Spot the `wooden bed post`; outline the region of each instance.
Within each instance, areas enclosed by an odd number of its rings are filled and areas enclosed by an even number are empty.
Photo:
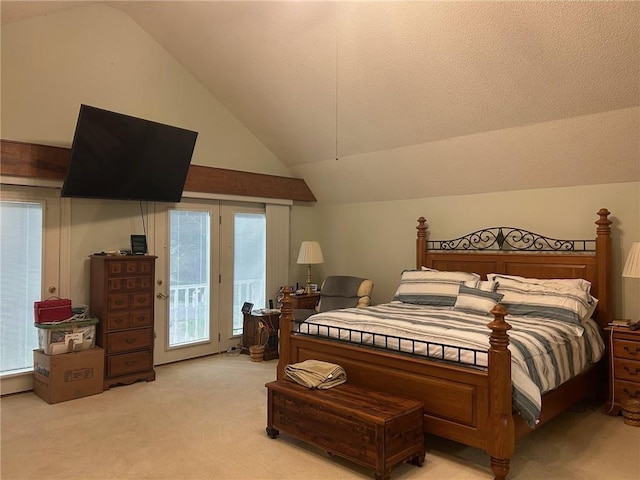
[[[279,321],[279,359],[277,369],[277,379],[284,379],[284,370],[290,359],[290,352],[291,348],[290,344],[291,326],[293,318],[293,313],[291,295],[291,290],[289,286],[285,286],[282,291],[283,295],[284,295],[281,301],[281,313]]]
[[[611,225],[612,221],[608,219],[610,212],[605,208],[601,208],[597,213],[599,218],[596,222],[597,228],[596,247],[598,290],[597,294],[598,298],[598,311],[597,320],[601,328],[605,328],[612,318],[612,291],[611,278],[612,262]]]
[[[416,247],[416,268],[419,269],[424,266],[424,262],[426,251],[427,234],[427,230],[426,219],[422,216],[417,220],[419,225],[415,228],[419,231],[417,232]]]
[[[490,346],[488,353],[489,411],[487,443],[486,450],[491,458],[491,467],[496,480],[504,480],[509,471],[511,458],[515,450],[515,432],[512,407],[511,358],[511,354],[508,349],[509,341],[507,331],[513,327],[503,319],[508,313],[504,306],[498,304],[491,311],[495,319],[487,325],[492,331],[489,338]]]

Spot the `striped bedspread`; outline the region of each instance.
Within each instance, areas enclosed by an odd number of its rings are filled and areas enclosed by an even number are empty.
[[[406,352],[411,352],[446,360],[486,367],[490,331],[486,325],[492,320],[491,316],[468,313],[448,307],[430,307],[394,301],[390,303],[364,308],[352,308],[319,313],[311,316],[298,329],[302,333],[324,336]],[[509,333],[512,364],[513,406],[531,427],[535,426],[540,413],[542,394],[555,388],[581,372],[588,366],[602,357],[605,348],[597,324],[591,320],[583,322],[582,326],[543,318],[507,315],[506,320],[513,326]],[[463,348],[446,348],[439,344]]]

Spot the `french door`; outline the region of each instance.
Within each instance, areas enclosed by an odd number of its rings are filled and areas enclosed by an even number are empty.
[[[177,205],[156,204],[154,250],[158,258],[156,262],[155,341],[155,364],[161,364],[221,352],[241,343],[242,325],[241,307],[244,300],[256,304],[256,308],[264,306],[266,274],[265,240],[266,236],[264,208],[250,204],[197,200],[184,200]]]
[[[38,348],[37,329],[33,327],[33,302],[51,296],[68,295],[68,274],[61,279],[60,265],[67,263],[68,229],[62,229],[62,218],[67,218],[68,211],[63,211],[62,202],[55,190],[31,187],[3,185],[0,195],[0,307],[3,313],[0,319],[0,390],[2,395],[32,389],[33,349]]]

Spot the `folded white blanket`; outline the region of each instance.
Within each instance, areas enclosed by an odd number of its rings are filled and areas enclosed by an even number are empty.
[[[330,363],[311,359],[301,362],[287,365],[285,368],[285,378],[311,389],[328,389],[346,382],[346,373],[340,365]]]

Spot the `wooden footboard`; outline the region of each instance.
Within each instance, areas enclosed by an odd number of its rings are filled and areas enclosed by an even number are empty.
[[[504,320],[507,311],[499,305],[492,311],[495,319],[487,325],[491,330],[487,370],[466,368],[330,341],[292,332],[291,290],[285,287],[280,320],[280,357],[277,373],[278,380],[284,378],[284,369],[287,364],[316,359],[339,364],[345,369],[349,383],[360,387],[381,391],[392,392],[397,395],[420,400],[424,405],[424,431],[433,434],[485,450],[490,455],[492,468],[497,480],[504,479],[509,469],[509,460],[514,450],[515,434],[511,400],[511,356],[508,347],[507,331],[511,328]]]

